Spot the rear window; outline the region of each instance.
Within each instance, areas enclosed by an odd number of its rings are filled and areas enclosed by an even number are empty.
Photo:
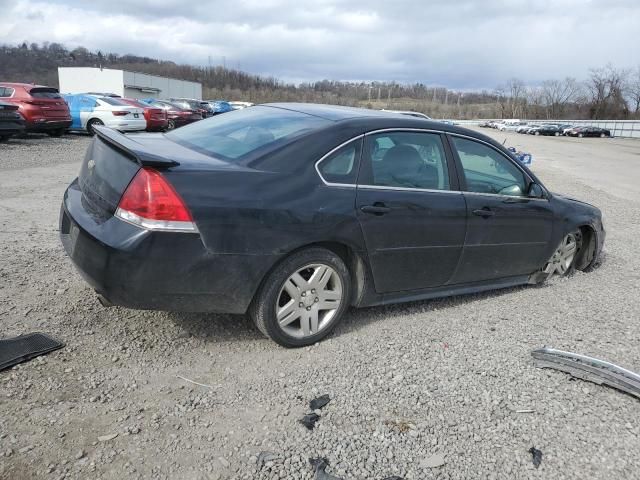
[[[53,88],[32,88],[29,92],[32,97],[37,98],[58,99],[62,98],[57,89]]]
[[[106,97],[100,97],[99,100],[110,105],[119,106],[131,106],[128,103],[118,98]]]
[[[166,137],[187,147],[215,157],[230,160],[237,160],[257,151],[284,143],[306,132],[315,130],[331,123],[329,120],[298,112],[269,107],[254,107],[250,109],[238,110],[209,118],[186,126],[167,134]]]

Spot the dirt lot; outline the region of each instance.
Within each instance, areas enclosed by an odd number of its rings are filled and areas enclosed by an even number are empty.
[[[352,311],[328,341],[302,350],[284,350],[260,335],[244,317],[146,312],[100,307],[63,252],[57,233],[58,209],[64,189],[76,174],[89,138],[80,136],[37,137],[0,144],[0,337],[36,331],[48,332],[68,344],[64,349],[0,373],[0,478],[144,479],[312,479],[308,457],[327,456],[330,473],[346,479],[382,479],[393,474],[409,479],[503,478],[508,479],[637,478],[640,467],[640,401],[615,390],[571,379],[567,374],[532,367],[529,351],[544,344],[603,357],[640,372],[640,242],[640,142],[621,139],[540,138],[490,130],[484,132],[534,153],[534,170],[549,187],[595,204],[603,210],[608,235],[603,265],[592,273],[554,280],[545,285],[441,300]],[[309,399],[327,392],[332,398],[313,432],[296,422],[306,412]],[[543,451],[542,464],[536,470],[527,451],[533,446]],[[274,454],[263,462],[256,461],[261,451]],[[211,386],[198,386],[178,376]]]

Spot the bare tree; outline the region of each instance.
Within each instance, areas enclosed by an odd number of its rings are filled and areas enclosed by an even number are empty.
[[[629,74],[629,70],[618,70],[613,65],[609,64],[605,67],[590,70],[590,77],[587,83],[590,94],[590,117],[595,119],[608,118],[625,118],[629,112],[624,93],[628,89],[626,84]]]
[[[541,95],[546,107],[546,118],[553,119],[561,118],[565,113],[566,106],[577,99],[581,90],[581,85],[575,78],[567,77],[563,80],[547,80],[542,83]]]
[[[639,65],[633,73],[631,78],[628,83],[627,90],[631,103],[634,109],[634,113],[636,117],[640,117],[640,67]]]

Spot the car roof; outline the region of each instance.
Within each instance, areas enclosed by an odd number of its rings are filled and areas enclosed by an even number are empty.
[[[58,90],[57,88],[44,85],[41,85],[29,83],[7,82],[0,82],[0,86],[7,87],[22,87],[26,89],[41,88],[49,88],[53,89]]]

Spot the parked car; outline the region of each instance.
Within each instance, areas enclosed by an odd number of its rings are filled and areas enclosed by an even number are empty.
[[[200,100],[180,98],[173,98],[169,100],[174,104],[184,109],[189,109],[200,113],[201,117],[206,118],[214,115],[214,111],[208,103]]]
[[[612,136],[610,130],[597,127],[586,126],[584,127],[579,127],[568,131],[567,134],[568,136],[579,137],[601,137],[603,138]]]
[[[122,98],[120,95],[114,93],[106,92],[84,92],[89,95],[93,95],[103,97]]]
[[[172,130],[203,119],[202,114],[198,111],[183,108],[171,102],[151,98],[149,99],[143,99],[144,102],[152,106],[163,109],[167,115],[167,130]]]
[[[68,106],[56,88],[31,84],[17,83],[0,83],[0,100],[17,105],[19,112],[24,119],[26,132],[44,132],[52,136],[61,136],[72,123]]]
[[[79,175],[64,193],[59,229],[64,248],[87,282],[97,291],[103,303],[142,309],[239,313],[248,312],[261,331],[284,347],[308,346],[324,338],[340,321],[347,308],[403,302],[542,282],[550,275],[590,269],[598,260],[606,236],[598,208],[551,192],[501,144],[476,131],[425,120],[366,109],[310,104],[269,104],[220,115],[161,135],[126,136],[101,127],[85,155]]]
[[[18,105],[0,101],[0,142],[4,141],[14,135],[19,134],[25,131],[25,123],[23,118],[19,111]]]
[[[561,135],[561,130],[555,125],[545,124],[547,125],[539,125],[532,128],[527,133],[534,135],[557,136]]]
[[[222,100],[209,100],[208,102],[214,113],[214,115],[217,114],[225,113],[235,110],[230,103]]]
[[[523,122],[515,122],[511,121],[513,122],[505,122],[500,125],[498,129],[501,131],[517,131],[518,128],[527,124]]]
[[[130,98],[122,98],[121,100],[130,105],[135,107],[142,108],[145,120],[146,120],[146,130],[150,132],[159,131],[165,131],[168,127],[168,119],[166,111],[162,108],[154,107],[139,100]]]
[[[254,104],[250,102],[238,101],[230,101],[229,104],[232,108],[234,110],[236,110],[249,107],[254,105]]]
[[[431,117],[430,117],[423,113],[419,112],[412,111],[394,110],[389,110],[383,109],[380,111],[391,113],[406,115],[418,118],[426,119],[427,120],[431,120]]]
[[[528,133],[528,131],[534,126],[525,123],[524,124],[518,125],[515,131],[518,133]]]
[[[132,106],[120,98],[99,96],[87,94],[65,94],[64,98],[69,106],[73,121],[68,130],[88,132],[93,135],[97,126],[106,126],[122,132],[141,131],[146,129],[147,123],[144,117],[144,112],[143,108]]]

